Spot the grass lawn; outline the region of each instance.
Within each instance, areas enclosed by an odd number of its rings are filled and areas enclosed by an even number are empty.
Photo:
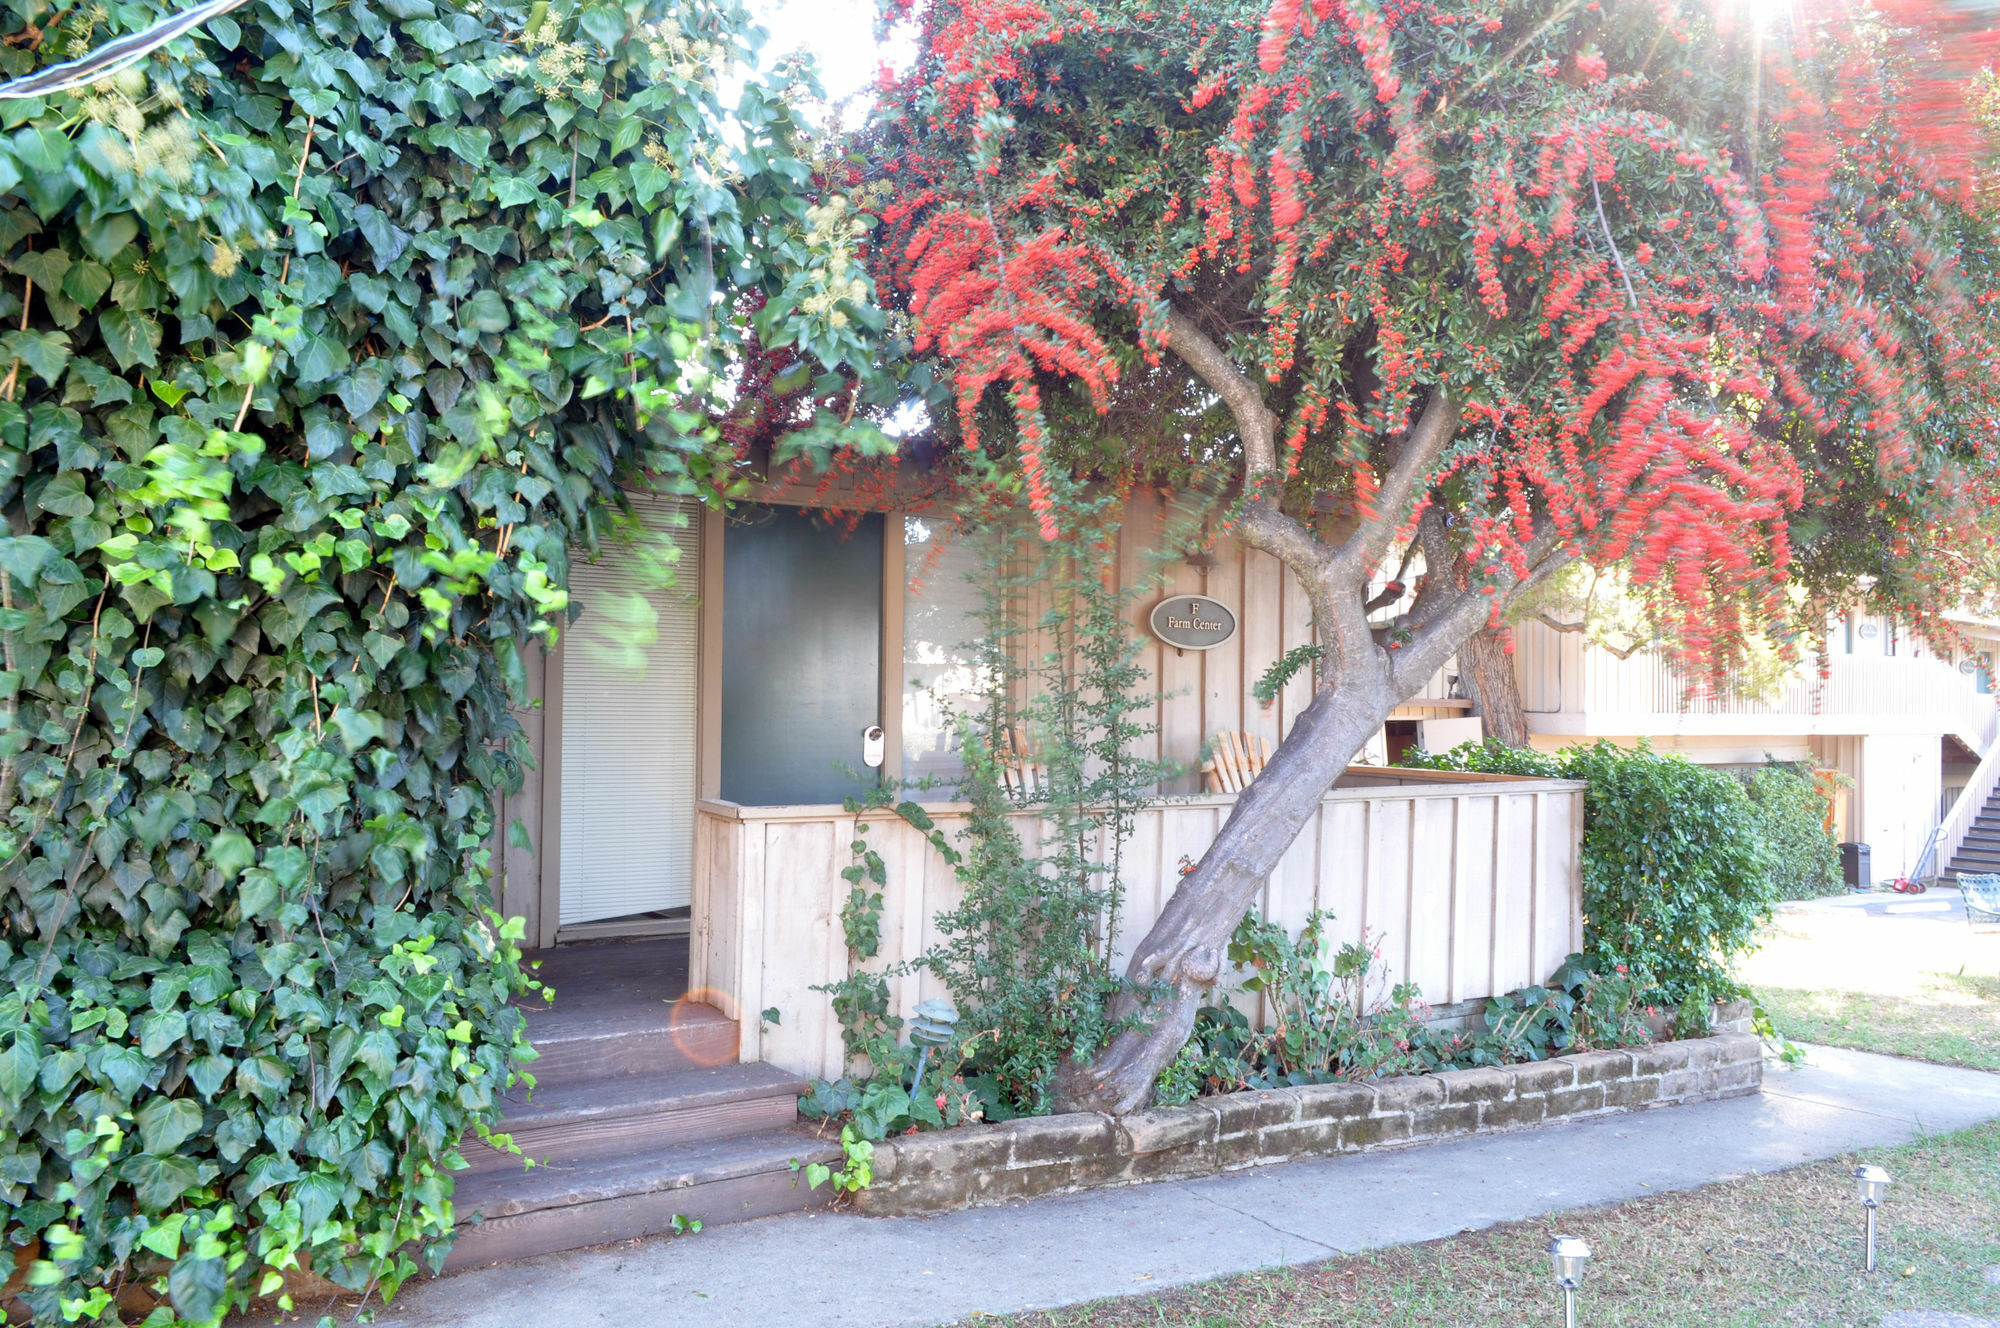
[[[1781,913],[1766,931],[1764,947],[1744,961],[1742,972],[1779,1032],[1791,1038],[2000,1072],[2000,934],[1973,934],[1961,919],[1920,912],[1873,918],[1850,908]]]
[[[1025,1317],[979,1321],[1021,1328],[1349,1328],[1524,1328],[1561,1323],[1560,1299],[1550,1284],[1543,1249],[1557,1230],[1583,1236],[1595,1255],[1579,1305],[1580,1323],[1638,1328],[1763,1328],[1767,1324],[1871,1328],[1883,1313],[1899,1309],[1943,1310],[2000,1319],[2000,1288],[1986,1284],[1984,1269],[2000,1264],[2000,1123],[1901,1147],[1605,1208],[1580,1210],[1435,1241]],[[1871,1277],[1859,1272],[1860,1214],[1849,1173],[1861,1160],[1886,1165],[1897,1181],[1884,1208],[1879,1271]]]

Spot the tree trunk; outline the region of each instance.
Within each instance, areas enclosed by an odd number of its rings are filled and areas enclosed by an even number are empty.
[[[1154,1078],[1191,1035],[1195,1011],[1224,971],[1227,941],[1287,849],[1320,806],[1325,793],[1398,702],[1385,677],[1377,686],[1320,689],[1263,771],[1245,790],[1196,870],[1181,881],[1165,910],[1134,953],[1126,974],[1134,989],[1115,1002],[1114,1019],[1143,1015],[1144,1022],[1120,1034],[1089,1064],[1066,1062],[1056,1084],[1056,1110],[1126,1113],[1150,1106]]]
[[[1485,735],[1515,749],[1529,746],[1527,723],[1511,653],[1506,650],[1503,633],[1484,626],[1459,646],[1457,657],[1461,679],[1473,703],[1472,713],[1483,720]]]

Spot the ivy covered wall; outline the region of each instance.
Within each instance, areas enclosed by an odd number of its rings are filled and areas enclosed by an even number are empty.
[[[794,107],[793,71],[745,76],[752,31],[737,7],[256,0],[133,70],[74,95],[0,105],[0,649],[0,1211],[14,1271],[5,1289],[43,1320],[214,1321],[308,1254],[317,1273],[387,1294],[449,1238],[453,1141],[487,1124],[521,1049],[515,938],[486,893],[494,799],[521,777],[510,699],[564,603],[565,547],[606,535],[605,502],[620,480],[715,496],[749,444],[820,458],[872,436],[842,422],[884,389],[862,379],[879,321],[848,261],[858,236]],[[17,74],[81,53],[165,10],[0,4],[0,73]]]

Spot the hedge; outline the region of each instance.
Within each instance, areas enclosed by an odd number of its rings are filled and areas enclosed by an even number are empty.
[[[1734,957],[1754,945],[1755,929],[1770,916],[1776,896],[1754,806],[1738,779],[1675,755],[1599,742],[1548,753],[1510,748],[1491,740],[1435,754],[1412,753],[1404,763],[1421,767],[1587,780],[1582,867],[1586,957],[1597,971],[1611,972],[1621,963],[1651,982],[1645,1000],[1665,1006],[1701,1006],[1739,991],[1732,970]]]

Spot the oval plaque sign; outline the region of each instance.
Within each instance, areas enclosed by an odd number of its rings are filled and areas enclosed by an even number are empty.
[[[1215,599],[1198,595],[1176,595],[1160,602],[1150,614],[1151,631],[1162,641],[1179,649],[1205,650],[1219,646],[1231,640],[1237,631],[1237,617],[1231,609]]]

